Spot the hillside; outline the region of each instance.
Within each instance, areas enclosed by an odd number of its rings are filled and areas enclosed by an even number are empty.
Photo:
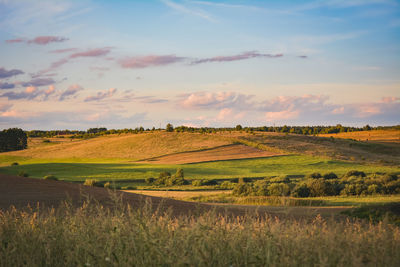
[[[211,134],[164,132],[151,132],[140,134],[107,135],[85,140],[78,140],[66,138],[52,138],[49,143],[40,138],[30,138],[28,150],[0,153],[0,158],[4,165],[14,161],[37,161],[76,162],[84,161],[103,162],[132,162],[178,164],[225,160],[267,157],[279,155],[296,154],[314,156],[353,162],[395,166],[400,164],[400,144],[396,138],[400,131],[391,131],[366,131],[358,135],[371,138],[367,141],[329,137],[263,132],[250,133],[242,132],[224,132]],[[336,135],[345,137],[357,135],[359,133],[346,133]]]
[[[2,153],[0,155],[9,156],[14,156],[39,159],[69,159],[73,158],[84,159],[128,159],[133,161],[155,157],[175,153],[206,149],[233,143],[228,138],[200,134],[180,133],[154,132],[155,133],[134,134],[112,135],[102,136],[86,140],[73,140],[56,138],[52,138],[50,143],[43,143],[43,139],[29,141],[31,145],[27,150]]]

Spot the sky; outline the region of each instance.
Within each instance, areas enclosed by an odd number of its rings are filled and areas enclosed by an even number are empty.
[[[258,1],[202,1],[190,0],[116,1],[0,0],[0,129],[15,127],[44,130],[57,129],[83,130],[94,127],[114,128],[163,127],[168,123],[197,127],[216,127],[290,125],[341,125],[352,126],[400,125],[400,1],[390,0]]]

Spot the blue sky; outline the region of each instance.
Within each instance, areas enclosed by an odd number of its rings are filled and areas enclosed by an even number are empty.
[[[400,1],[383,0],[269,1],[201,1],[179,0],[141,1],[42,1],[0,0],[0,128],[19,127],[26,129],[84,129],[100,126],[111,128],[157,127],[170,122],[176,125],[200,126],[271,125],[334,125],[338,123],[346,125],[392,125],[400,123]]]

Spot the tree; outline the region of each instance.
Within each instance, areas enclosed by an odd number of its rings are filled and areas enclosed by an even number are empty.
[[[239,124],[240,125],[236,125],[236,130],[239,131],[243,129],[243,127]]]
[[[174,129],[172,124],[168,123],[166,126],[166,131],[169,132],[173,132]]]
[[[17,150],[21,150],[27,148],[27,136],[25,132],[21,129],[17,128],[9,128],[11,129],[4,130],[0,132],[0,152],[12,151]]]

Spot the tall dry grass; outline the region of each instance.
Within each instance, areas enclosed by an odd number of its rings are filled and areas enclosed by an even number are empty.
[[[148,206],[138,209],[121,206],[112,210],[89,202],[77,209],[65,203],[61,208],[44,211],[39,209],[21,210],[14,209],[0,213],[0,266],[400,266],[400,228],[382,223],[375,225],[358,222],[325,220],[318,216],[311,222],[279,219],[251,215],[236,218],[220,216],[210,213],[197,216],[173,217],[164,213],[153,213]]]

